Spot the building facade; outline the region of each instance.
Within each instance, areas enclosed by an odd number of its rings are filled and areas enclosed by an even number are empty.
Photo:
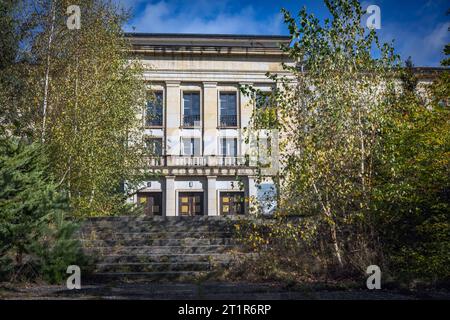
[[[280,48],[280,44],[289,44],[291,37],[281,36],[188,35],[184,34],[132,34],[126,34],[133,46],[134,54],[138,55],[145,67],[144,78],[153,97],[147,104],[146,113],[141,120],[145,122],[145,137],[155,156],[148,165],[159,175],[148,181],[144,181],[131,201],[141,204],[146,215],[177,216],[194,216],[199,215],[216,216],[239,215],[247,214],[251,209],[252,203],[260,201],[270,192],[274,192],[270,179],[257,186],[255,179],[257,171],[256,165],[249,155],[254,151],[245,134],[253,111],[256,106],[254,100],[241,93],[240,86],[250,85],[263,91],[271,91],[275,84],[266,76],[267,72],[284,74],[282,63],[289,63],[288,58]],[[270,210],[272,203],[265,203],[266,210]]]

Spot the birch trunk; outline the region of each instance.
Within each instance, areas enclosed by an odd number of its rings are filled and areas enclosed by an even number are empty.
[[[54,2],[52,2],[51,13],[52,17],[48,42],[47,49],[47,54],[46,65],[44,85],[44,93],[42,111],[43,112],[42,129],[41,140],[43,144],[45,141],[45,136],[47,116],[48,99],[49,83],[50,64],[51,60],[50,56],[51,54],[51,47],[53,39],[56,15]]]

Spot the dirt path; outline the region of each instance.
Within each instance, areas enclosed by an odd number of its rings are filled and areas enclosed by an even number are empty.
[[[450,291],[403,292],[383,290],[330,290],[309,288],[289,289],[276,284],[225,283],[208,282],[200,284],[188,283],[119,283],[99,284],[83,286],[80,290],[68,290],[62,286],[36,285],[0,285],[0,299],[165,299],[172,300],[181,299],[185,300],[196,299],[241,300],[245,299],[254,300],[285,300],[289,299],[298,300],[334,300],[338,299],[353,300],[382,300],[441,299],[450,300]]]

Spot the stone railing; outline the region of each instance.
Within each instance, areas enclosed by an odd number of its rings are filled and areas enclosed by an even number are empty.
[[[246,158],[241,156],[237,157],[222,156],[218,156],[220,157],[217,157],[217,165],[220,166],[242,166],[246,165]]]
[[[149,158],[147,162],[149,166],[154,167],[170,166],[185,167],[221,167],[248,166],[248,160],[243,156],[232,157],[226,156],[183,156],[165,155],[167,156],[155,157]]]
[[[207,166],[207,158],[202,156],[167,156],[167,166],[181,166],[185,167],[202,166]]]

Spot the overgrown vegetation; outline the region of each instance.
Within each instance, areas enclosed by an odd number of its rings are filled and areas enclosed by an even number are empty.
[[[141,64],[129,58],[130,45],[123,34],[122,25],[128,18],[128,13],[121,10],[114,2],[107,0],[85,0],[81,6],[81,29],[71,31],[67,26],[67,7],[74,3],[67,0],[46,0],[28,1],[7,0],[0,2],[1,51],[0,64],[0,133],[2,138],[0,197],[0,248],[2,279],[42,279],[53,282],[59,282],[66,277],[65,271],[68,265],[86,263],[80,252],[80,244],[74,240],[78,219],[99,215],[127,214],[129,209],[125,202],[128,193],[147,174],[143,170],[147,155],[140,129],[143,123],[136,115],[143,112],[145,93]]]
[[[273,127],[279,131],[281,168],[274,180],[278,187],[278,211],[274,217],[261,223],[245,221],[238,225],[245,242],[254,248],[260,257],[247,267],[269,279],[281,274],[289,278],[322,280],[326,279],[363,278],[368,265],[377,264],[383,269],[384,278],[409,283],[422,280],[431,283],[450,280],[449,261],[450,223],[448,189],[450,137],[448,101],[449,92],[448,71],[443,72],[432,86],[419,88],[411,70],[402,67],[392,45],[380,43],[375,30],[367,30],[360,24],[364,13],[358,0],[326,0],[331,17],[322,22],[303,8],[296,18],[284,10],[285,21],[292,37],[292,45],[284,49],[295,63],[284,67],[294,76],[290,77],[270,76],[281,90],[274,90],[271,99],[276,106],[278,122]],[[267,121],[258,114],[254,114],[252,127],[256,129],[264,127]],[[259,91],[246,87],[242,91],[257,99]],[[291,215],[303,217],[294,223]]]
[[[145,148],[141,128],[144,122],[135,115],[144,113],[145,87],[141,78],[143,70],[139,63],[130,59],[129,53],[130,45],[123,35],[122,26],[129,16],[109,0],[85,0],[81,7],[82,25],[79,30],[70,30],[66,24],[67,17],[66,10],[72,2],[65,0],[40,0],[31,2],[25,1],[12,2],[5,20],[11,16],[14,22],[8,35],[16,46],[10,46],[14,57],[4,71],[23,89],[11,93],[14,87],[12,81],[6,86],[2,101],[3,109],[1,120],[7,132],[26,137],[35,142],[39,141],[47,147],[52,173],[66,191],[75,215],[81,217],[100,215],[113,215],[123,211],[125,192],[133,189],[146,173],[138,169],[145,168]],[[24,34],[19,38],[14,34],[20,34]]]

